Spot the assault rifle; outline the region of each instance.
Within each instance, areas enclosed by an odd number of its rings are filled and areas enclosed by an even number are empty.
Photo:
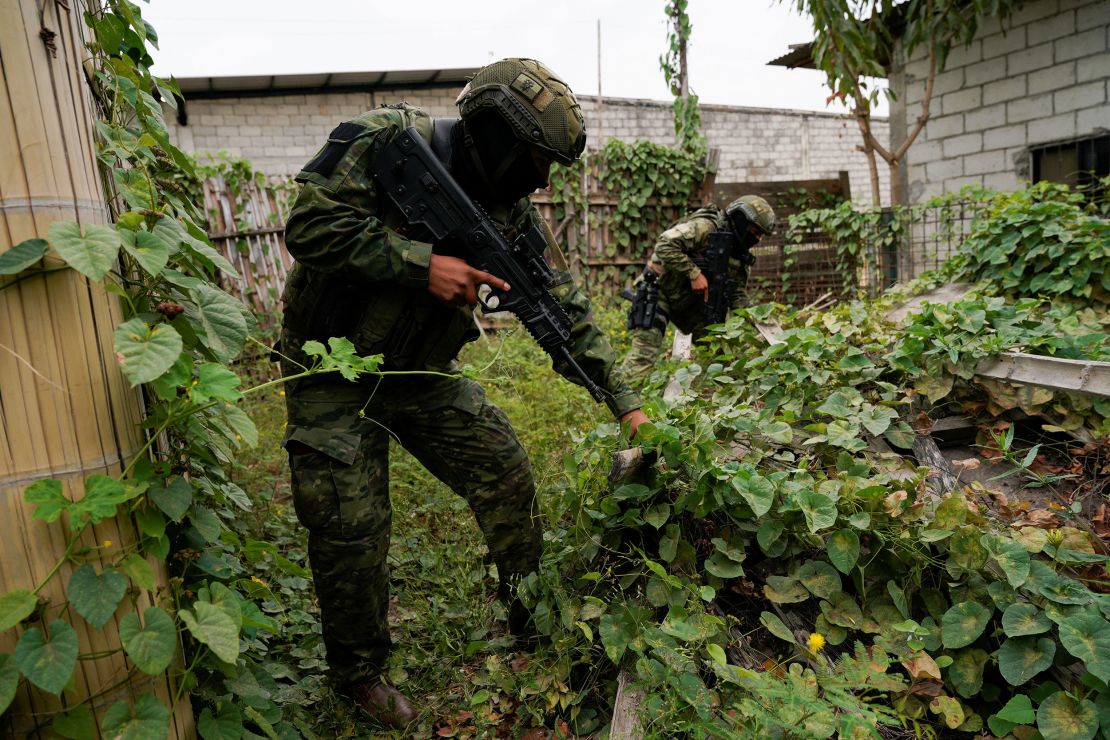
[[[659,292],[658,275],[649,267],[644,270],[642,279],[637,283],[635,292],[625,289],[619,295],[632,303],[627,316],[627,329],[641,328],[650,329],[655,328],[659,316],[658,309],[658,298]]]
[[[415,128],[409,127],[386,145],[378,155],[374,165],[374,175],[409,223],[423,225],[436,241],[450,238],[463,245],[468,263],[509,283],[512,289],[506,293],[492,287],[479,293],[484,308],[509,311],[515,314],[542,349],[554,359],[569,365],[596,401],[606,401],[610,395],[595,383],[575,361],[569,349],[572,320],[548,289],[555,275],[543,256],[548,243],[542,229],[536,225],[509,242],[490,218],[460,187]]]
[[[709,286],[709,297],[705,309],[705,324],[716,324],[724,322],[729,310],[732,296],[737,286],[737,280],[731,277],[729,271],[729,260],[735,240],[731,232],[720,231],[709,234],[706,252],[703,257],[694,258],[693,261],[706,276]],[[746,266],[755,261],[750,252],[746,251],[740,257]]]

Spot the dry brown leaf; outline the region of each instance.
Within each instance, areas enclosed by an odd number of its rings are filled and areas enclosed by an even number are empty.
[[[951,461],[951,464],[965,470],[973,470],[979,468],[981,464],[980,460],[977,458],[968,458],[964,459]]]
[[[919,652],[911,658],[902,662],[910,677],[915,680],[922,679],[933,679],[940,681],[942,677],[940,668],[932,657],[923,652]]]

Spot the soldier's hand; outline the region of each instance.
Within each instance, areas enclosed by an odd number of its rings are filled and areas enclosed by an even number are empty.
[[[703,301],[708,302],[709,298],[709,285],[704,273],[699,273],[698,276],[690,281],[691,285],[691,290],[695,293],[701,293]]]
[[[635,437],[639,425],[650,420],[639,408],[626,413],[620,417],[619,421],[622,426],[627,425],[630,439]]]
[[[502,291],[510,290],[509,284],[495,276],[472,267],[463,260],[455,257],[432,254],[428,271],[428,291],[442,303],[452,306],[473,305],[478,302],[478,287],[485,284]]]

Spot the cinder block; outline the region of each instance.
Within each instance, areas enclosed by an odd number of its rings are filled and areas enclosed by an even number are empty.
[[[1027,28],[1028,45],[1034,45],[1076,33],[1076,15],[1074,9],[1056,13],[1056,14],[1031,24]]]
[[[965,128],[966,132],[982,131],[1006,125],[1006,103],[999,103],[994,105],[976,109],[964,114]]]
[[[919,137],[909,148],[907,155],[911,162],[923,164],[938,160],[943,157],[942,143],[938,141],[933,141],[923,140]]]
[[[1076,125],[1076,114],[1071,112],[1038,119],[1030,121],[1028,125],[1028,136],[1029,144],[1033,145],[1073,137],[1077,134]]]
[[[948,70],[937,75],[934,85],[934,98],[938,98],[943,95],[949,93],[953,93],[961,90],[965,87],[964,76],[964,67],[950,68]]]
[[[979,107],[982,103],[982,89],[979,87],[965,89],[944,95],[941,101],[941,113],[946,116]]]
[[[1046,92],[1055,92],[1075,84],[1076,80],[1076,64],[1073,60],[1062,64],[1058,64],[1048,68],[1029,73],[1027,80],[1028,91],[1030,95]]]
[[[1022,73],[1046,67],[1052,65],[1054,60],[1053,51],[1054,46],[1053,42],[1046,42],[1035,46],[1031,46],[1008,54],[1006,58],[1008,75],[1012,77]],[[1068,39],[1062,39],[1056,42],[1057,46]]]
[[[1090,108],[1099,106],[1106,101],[1106,84],[1102,80],[1072,87],[1055,93],[1054,98],[1054,109],[1057,114],[1084,108]]]
[[[983,97],[982,101],[984,105],[1013,100],[1024,97],[1027,93],[1025,75],[1014,76],[983,85]]]
[[[1077,114],[1076,130],[1079,135],[1100,131],[1104,133],[1110,128],[1110,105],[1104,105],[1099,107],[1079,111]]]
[[[984,150],[999,149],[1021,145],[1027,141],[1027,124],[1019,123],[994,129],[984,132]]]
[[[1000,59],[991,59],[970,66],[965,69],[965,81],[968,86],[977,85],[994,81],[1006,77],[1006,65],[1004,60]]]
[[[985,174],[982,183],[985,187],[1000,191],[1007,191],[1019,189],[1025,185],[1018,177],[1016,173],[1012,170]]]
[[[981,175],[967,176],[948,179],[944,181],[944,191],[947,193],[958,193],[964,187],[970,185],[981,185],[983,180]]]
[[[928,181],[942,181],[949,178],[963,175],[963,159],[960,157],[949,159],[944,159],[939,161],[927,163],[925,168]]]
[[[998,58],[1026,47],[1026,28],[1022,26],[1012,26],[1006,31],[982,37],[983,60]]]
[[[1077,60],[1076,81],[1083,82],[1097,80],[1103,80],[1110,76],[1110,51]],[[1106,7],[1110,10],[1110,2],[1105,2]]]
[[[923,133],[931,141],[935,141],[964,133],[964,114],[955,114],[953,115],[939,116],[931,118],[926,124]],[[907,124],[912,126],[913,122],[908,120]]]
[[[972,133],[945,139],[943,142],[944,157],[955,157],[966,154],[976,153],[982,151],[982,133]]]
[[[1006,165],[1005,156],[1003,151],[991,151],[964,157],[964,175],[980,175],[1000,172],[1004,170]]]
[[[1052,95],[1047,93],[1007,102],[1007,122],[1012,124],[1031,120],[1044,115],[1052,110]]]
[[[953,69],[957,67],[965,67],[974,64],[983,60],[982,40],[978,39],[973,39],[968,45],[956,44],[951,49],[946,62],[946,69]]]
[[[1098,0],[1095,2],[1086,4],[1077,10],[1077,30],[1082,31],[1093,28],[1110,26],[1110,3],[1105,2],[1105,0]]]
[[[1024,25],[1050,17],[1058,12],[1059,3],[1055,0],[1028,0],[1012,14],[1008,22],[1014,26]]]
[[[1108,50],[1107,28],[1103,26],[1083,31],[1066,38],[1062,38],[1055,41],[1055,49],[1056,61],[1059,62],[1093,56]]]

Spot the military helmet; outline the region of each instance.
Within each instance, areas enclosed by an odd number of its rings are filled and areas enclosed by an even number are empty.
[[[469,120],[481,112],[493,109],[510,125],[517,139],[540,149],[561,164],[570,164],[580,156],[585,146],[586,136],[584,121],[579,104],[570,88],[544,65],[532,59],[508,58],[482,67],[462,90],[456,101],[463,121]]]
[[[744,195],[731,202],[725,209],[730,221],[734,221],[734,216],[742,214],[749,224],[754,224],[765,236],[774,233],[776,218],[774,211],[768,202],[761,197],[753,195]]]

